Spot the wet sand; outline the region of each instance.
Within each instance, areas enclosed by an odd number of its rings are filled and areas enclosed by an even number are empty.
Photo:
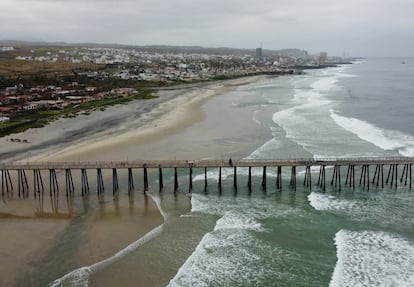
[[[260,130],[253,121],[247,121],[229,108],[230,102],[222,106],[221,101],[232,100],[224,96],[215,101],[217,95],[224,95],[236,91],[238,86],[258,81],[264,78],[260,76],[206,84],[189,88],[160,91],[159,98],[151,102],[138,101],[124,106],[109,107],[105,112],[97,111],[88,116],[80,116],[74,119],[61,119],[42,129],[30,130],[24,133],[1,139],[0,151],[7,160],[34,161],[59,161],[141,159],[193,159],[237,156],[238,151],[234,149],[236,142],[239,149],[248,150],[258,145],[255,139],[243,138],[244,130]],[[77,267],[88,265],[110,256],[164,221],[153,201],[141,197],[139,207],[134,208],[132,215],[128,201],[122,200],[119,206],[111,198],[105,208],[95,207],[81,229],[82,248],[75,250]],[[73,219],[43,221],[39,224],[37,219],[23,219],[24,224],[14,225],[14,220],[1,218],[0,222],[2,230],[1,236],[2,242],[14,241],[11,249],[4,245],[0,249],[2,267],[8,261],[14,262],[0,272],[0,278],[6,283],[12,282],[24,268],[24,264],[30,265],[32,254],[42,254],[51,243],[73,227]],[[28,139],[28,143],[10,143],[10,138]],[[42,226],[35,232],[31,232],[31,226]],[[206,113],[215,115],[205,120]],[[13,250],[19,246],[27,246],[19,250]],[[1,286],[10,286],[0,281]],[[21,206],[14,210],[25,210]],[[147,207],[141,205],[146,201]],[[48,240],[43,239],[46,233]],[[225,125],[222,121],[230,121]],[[7,207],[1,206],[0,211]]]
[[[37,156],[32,156],[30,160],[52,161],[97,160],[174,159],[195,159],[210,156],[215,153],[211,149],[205,150],[200,144],[192,144],[194,139],[199,138],[208,128],[209,132],[214,130],[218,133],[217,137],[235,135],[240,135],[240,129],[255,128],[250,122],[244,122],[237,128],[231,129],[229,125],[218,124],[205,128],[199,129],[199,134],[189,135],[193,138],[187,138],[186,129],[202,121],[205,116],[206,111],[202,108],[207,101],[215,97],[236,90],[237,86],[252,83],[264,78],[263,76],[256,76],[203,85],[194,87],[174,90],[170,91],[166,90],[159,92],[160,98],[167,99],[152,110],[142,116],[142,120],[135,123],[136,125],[125,129],[112,131],[90,139],[84,138],[82,142],[62,146],[57,149],[49,150],[48,153]],[[237,117],[235,114],[231,115],[219,115],[218,120]],[[180,152],[183,143],[189,145],[184,152]],[[222,154],[228,153],[231,149],[221,151]],[[171,94],[176,95],[171,98]],[[241,121],[243,117],[238,117]],[[219,107],[212,107],[214,109]]]
[[[65,196],[60,196],[59,212],[55,213],[50,207],[48,193],[45,194],[44,212],[39,212],[37,201],[29,199],[12,199],[5,205],[0,207],[0,239],[2,243],[0,247],[0,286],[44,286],[73,269],[94,264],[113,255],[164,222],[163,218],[160,214],[158,208],[151,198],[136,190],[133,197],[128,197],[127,192],[122,190],[118,199],[114,199],[110,191],[106,193],[105,200],[99,202],[95,194],[91,194],[88,200],[75,199],[71,212],[67,207]]]

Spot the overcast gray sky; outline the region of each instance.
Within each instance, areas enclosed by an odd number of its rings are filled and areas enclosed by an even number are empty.
[[[295,48],[305,49],[311,53],[326,51],[331,55],[341,55],[344,51],[354,56],[414,56],[414,0],[217,0],[0,0],[0,40],[27,40],[111,43],[146,45],[156,44],[179,45],[196,45],[211,47],[255,48],[262,42],[264,48],[272,49]]]

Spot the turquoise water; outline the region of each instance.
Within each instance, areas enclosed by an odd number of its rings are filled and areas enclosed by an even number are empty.
[[[54,281],[53,286],[330,286],[414,286],[414,192],[401,184],[396,188],[377,189],[374,185],[369,191],[357,186],[354,192],[344,186],[346,170],[342,170],[342,192],[329,185],[332,169],[328,167],[328,186],[326,194],[316,186],[317,170],[313,170],[312,191],[302,186],[304,171],[299,169],[297,190],[288,188],[290,169],[283,170],[283,188],[280,193],[275,186],[275,170],[268,169],[268,192],[259,189],[262,169],[254,169],[253,191],[250,195],[247,189],[247,169],[238,169],[239,189],[234,192],[232,169],[223,170],[224,184],[222,192],[217,191],[218,170],[209,170],[208,193],[204,191],[204,175],[201,170],[195,171],[192,194],[187,193],[188,171],[180,170],[180,190],[174,196],[172,174],[165,173],[165,191],[159,196],[156,173],[152,174],[148,198],[158,206],[164,218],[164,223],[108,259],[80,269],[64,262],[48,282]],[[239,152],[236,157],[248,159],[357,157],[388,156],[414,156],[414,115],[412,111],[414,87],[411,82],[414,71],[414,61],[405,58],[407,65],[401,65],[401,59],[367,59],[362,62],[335,68],[309,71],[306,75],[269,78],[260,82],[240,87],[226,96],[231,97],[233,108],[269,131],[270,139],[266,138],[253,152]],[[122,199],[127,198],[127,191],[121,187]],[[220,96],[206,104],[220,103]]]
[[[246,190],[234,196],[230,186],[225,195],[210,194],[206,196],[199,193],[192,196],[192,214],[201,214],[205,217],[218,217],[214,229],[206,233],[192,254],[181,267],[168,286],[408,286],[414,285],[414,271],[411,267],[414,260],[414,226],[413,195],[406,185],[393,190],[388,187],[382,190],[373,188],[369,191],[357,186],[355,191],[342,187],[342,193],[329,186],[326,194],[314,186],[312,192],[300,186],[294,191],[287,189],[288,182],[284,182],[285,190],[281,193],[274,190],[265,194],[259,190],[249,196]],[[343,157],[413,156],[414,138],[412,104],[413,85],[410,80],[414,72],[413,64],[401,65],[401,59],[369,59],[361,63],[311,72],[304,76],[272,79],[265,82],[242,88],[234,105],[242,109],[247,106],[254,106],[256,110],[253,119],[270,128],[273,138],[244,158],[287,158],[310,157],[316,158]],[[285,180],[290,177],[286,170]],[[260,179],[260,170],[255,174]],[[303,180],[303,172],[298,181]]]
[[[413,195],[402,188],[398,191],[389,189],[361,192],[323,193],[319,191],[310,192],[301,187],[294,191],[264,193],[260,191],[254,192],[249,196],[247,191],[224,195],[210,194],[194,194],[192,198],[192,214],[208,217],[218,217],[214,229],[205,234],[197,247],[168,286],[363,286],[411,286],[414,273],[410,267],[414,259],[413,230]]]

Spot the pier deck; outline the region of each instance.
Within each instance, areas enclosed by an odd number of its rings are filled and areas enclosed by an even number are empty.
[[[95,168],[107,169],[118,168],[116,169],[129,168],[181,168],[192,167],[196,168],[241,167],[276,167],[280,166],[284,167],[301,166],[333,166],[338,165],[340,166],[353,165],[357,166],[362,165],[378,165],[376,164],[390,165],[394,164],[401,165],[414,163],[414,158],[402,157],[385,157],[383,158],[349,158],[327,159],[278,159],[232,160],[230,164],[229,159],[223,160],[148,160],[118,161],[81,161],[59,162],[0,162],[0,169],[14,170],[25,169],[37,169],[41,170],[52,169],[97,169]]]

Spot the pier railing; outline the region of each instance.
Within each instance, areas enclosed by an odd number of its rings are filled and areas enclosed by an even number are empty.
[[[100,168],[104,169],[119,168],[142,168],[146,167],[151,168],[178,168],[193,167],[197,168],[230,167],[261,167],[266,166],[271,167],[284,166],[312,166],[357,165],[396,164],[400,165],[414,163],[414,158],[408,157],[362,157],[358,158],[320,158],[316,159],[310,158],[288,159],[244,159],[238,160],[224,159],[202,160],[134,160],[104,161],[82,161],[50,162],[23,161],[11,162],[0,162],[0,169],[16,170],[21,169],[38,169],[42,170],[51,169],[83,169],[81,168],[92,169]]]

